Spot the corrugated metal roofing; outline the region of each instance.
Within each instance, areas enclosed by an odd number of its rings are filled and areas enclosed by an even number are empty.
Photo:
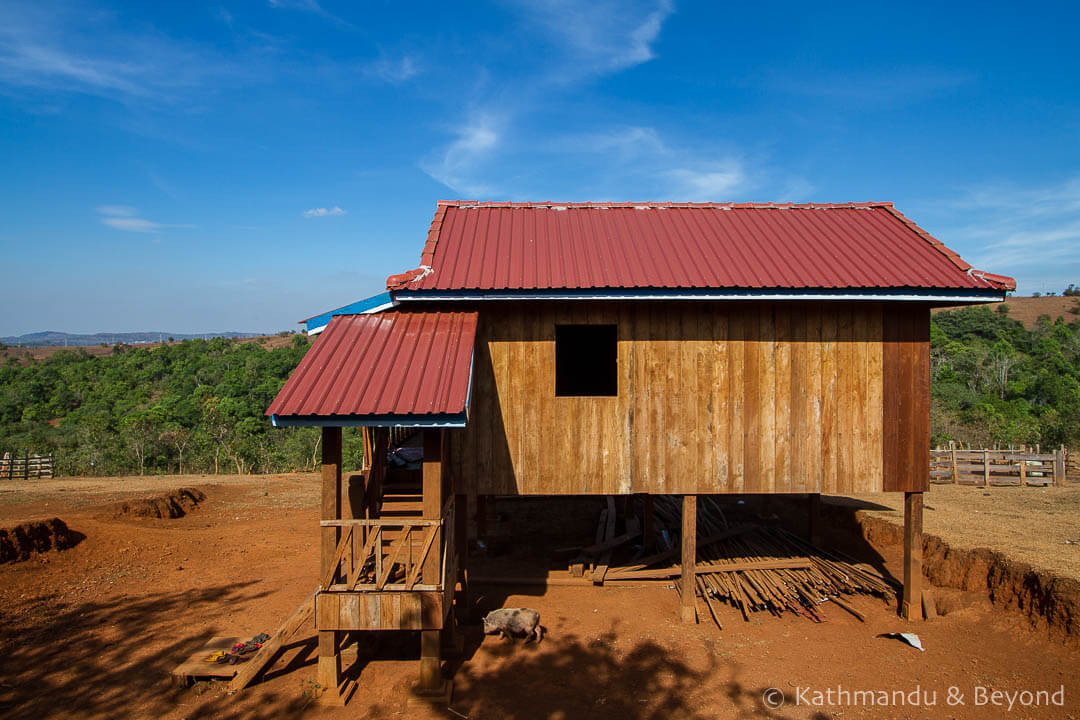
[[[309,336],[314,336],[323,330],[333,316],[343,315],[369,314],[383,311],[391,308],[393,303],[388,291],[380,294],[354,302],[348,305],[300,321],[304,326]]]
[[[887,203],[837,204],[633,204],[591,203],[566,204],[439,202],[418,269],[388,278],[388,289],[402,291],[453,290],[532,290],[601,288],[718,289],[849,289],[882,288],[1013,290],[1013,279],[979,272]]]
[[[265,413],[277,422],[309,418],[322,425],[399,417],[463,416],[468,403],[477,314],[464,312],[392,312],[374,315],[346,315],[334,316]]]

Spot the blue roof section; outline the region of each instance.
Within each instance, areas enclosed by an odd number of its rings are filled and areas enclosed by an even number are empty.
[[[305,323],[307,334],[314,334],[322,330],[329,322],[332,316],[344,315],[373,314],[393,307],[394,303],[388,291],[350,304],[307,319],[299,322]]]

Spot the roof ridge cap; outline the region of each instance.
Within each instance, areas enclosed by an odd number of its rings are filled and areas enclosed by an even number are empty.
[[[527,209],[561,209],[656,208],[660,209],[675,208],[700,209],[844,209],[879,208],[894,209],[894,203],[890,201],[848,202],[844,203],[786,202],[682,202],[660,201],[559,202],[551,201],[531,201],[515,202],[511,201],[439,200],[437,204],[436,218],[441,222],[440,210],[444,214],[446,209],[451,207],[481,209],[492,208]]]
[[[429,228],[428,235],[421,256],[421,263],[417,268],[402,273],[389,276],[386,280],[386,290],[399,290],[409,283],[427,276],[434,272],[433,263],[435,248],[441,232],[441,228],[447,208],[453,206],[453,201],[438,201],[435,214]]]
[[[934,237],[890,204],[886,209],[890,213],[916,234],[922,238],[936,250],[950,260],[956,267],[965,272],[971,273],[973,267],[961,258],[959,254],[947,247],[939,240]]]

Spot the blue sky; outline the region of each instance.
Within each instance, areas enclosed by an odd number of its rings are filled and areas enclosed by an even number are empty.
[[[307,0],[183,3],[0,2],[0,230],[5,280],[0,285],[0,336],[35,331],[269,331],[380,291],[386,276],[415,266],[438,199],[533,200],[889,201],[981,269],[1017,276],[1022,295],[1080,283],[1080,59],[1075,40],[1080,14],[1075,4],[858,4],[828,7],[789,4],[508,0],[489,3],[353,3]]]

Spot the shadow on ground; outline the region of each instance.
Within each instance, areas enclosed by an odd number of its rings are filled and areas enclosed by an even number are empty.
[[[717,660],[711,653],[705,666],[692,667],[685,659],[649,639],[635,644],[625,642],[625,633],[614,627],[598,637],[587,638],[573,635],[549,639],[539,646],[488,639],[481,649],[476,648],[482,638],[478,629],[469,629],[467,654],[483,653],[489,656],[488,667],[473,670],[467,662],[455,674],[455,691],[452,705],[443,711],[446,717],[501,718],[520,720],[578,718],[596,718],[618,720],[659,720],[663,718],[789,718],[782,710],[773,710],[765,700],[767,688],[749,687],[741,682],[738,664]],[[818,714],[812,718],[825,718],[829,716]]]
[[[188,706],[187,718],[216,718],[224,716],[246,720],[302,717],[311,702],[297,692],[286,698],[266,692],[255,707],[237,707],[228,696],[221,695],[203,700],[196,691],[171,685],[169,672],[214,634],[215,628],[200,624],[175,631],[177,619],[224,605],[258,600],[266,593],[254,593],[237,584],[184,592],[150,594],[107,602],[66,603],[54,597],[42,597],[27,614],[0,613],[0,716],[8,720],[40,720],[47,717],[124,719],[155,717],[176,709],[181,704]]]

